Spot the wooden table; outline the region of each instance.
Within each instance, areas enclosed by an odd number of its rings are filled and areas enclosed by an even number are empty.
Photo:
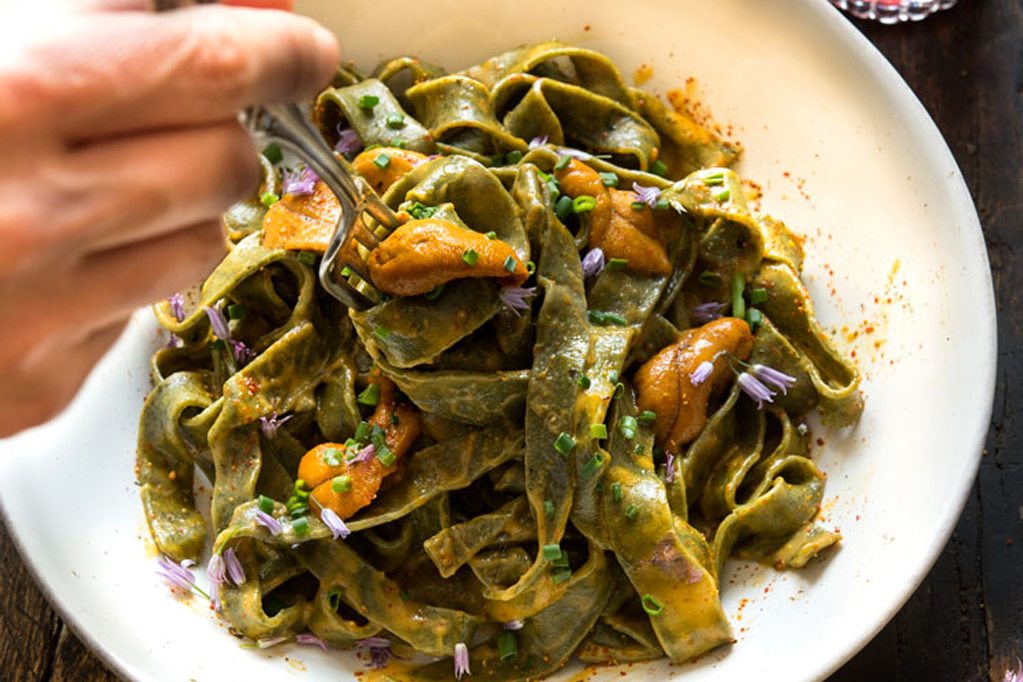
[[[930,575],[892,622],[857,656],[831,679],[841,682],[896,680],[1002,680],[1005,670],[1023,655],[1023,407],[1023,316],[1018,311],[1023,301],[1023,266],[1014,250],[1023,243],[1023,0],[962,0],[962,5],[917,24],[889,27],[863,22],[856,23],[900,71],[938,123],[960,165],[978,208],[990,255],[999,310],[1003,312],[999,326],[999,370],[993,419],[977,482],[953,536]],[[35,587],[5,531],[0,526],[0,679],[6,682],[54,680],[95,681],[116,679],[66,628]]]

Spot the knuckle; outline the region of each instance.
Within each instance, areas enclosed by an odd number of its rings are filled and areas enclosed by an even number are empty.
[[[253,60],[241,37],[234,31],[217,23],[196,23],[186,57],[193,84],[201,92],[242,105],[252,90],[255,79]]]

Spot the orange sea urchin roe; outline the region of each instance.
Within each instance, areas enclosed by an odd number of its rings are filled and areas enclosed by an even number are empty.
[[[295,195],[285,194],[283,198],[272,205],[264,217],[262,226],[263,234],[262,241],[265,248],[274,249],[305,250],[320,253],[325,252],[340,217],[340,203],[323,182],[317,181],[311,195]]]
[[[672,268],[664,246],[658,221],[672,218],[671,212],[663,211],[664,217],[657,216],[649,207],[633,208],[636,198],[633,192],[605,187],[597,171],[578,161],[572,160],[564,169],[556,172],[562,192],[573,198],[584,195],[593,196],[597,205],[587,214],[590,226],[588,247],[602,249],[606,257],[625,259],[629,268],[637,273],[667,276],[671,274]]]
[[[722,351],[742,360],[747,359],[752,349],[753,337],[745,320],[730,317],[716,320],[697,328],[687,330],[677,342],[664,348],[637,370],[635,381],[638,393],[638,406],[640,410],[653,410],[656,414],[656,442],[667,451],[678,454],[680,447],[695,438],[703,429],[707,419],[707,404],[711,393],[723,384],[731,372],[727,359],[724,355],[718,356]],[[693,385],[689,375],[704,361],[713,362],[713,371],[707,379],[698,385]]]
[[[415,167],[426,160],[426,156],[418,152],[394,147],[378,147],[369,150],[365,150],[355,157],[352,164],[355,169],[378,194],[382,194],[395,182]]]
[[[368,260],[369,271],[374,286],[385,293],[396,296],[410,296],[427,293],[437,286],[456,279],[490,277],[499,279],[502,285],[520,285],[529,277],[525,266],[508,244],[439,218],[410,221],[399,227],[372,252]]]
[[[371,503],[375,498],[384,478],[396,470],[396,463],[387,466],[376,456],[359,463],[348,462],[347,458],[356,454],[347,452],[344,444],[324,443],[313,448],[304,455],[299,465],[298,476],[310,489],[315,509],[330,508],[342,519],[350,518],[359,510]],[[369,380],[380,387],[379,399],[370,423],[383,429],[386,442],[396,461],[402,457],[422,431],[419,412],[409,403],[398,403],[394,383],[378,374]],[[333,490],[333,480],[339,476],[349,476],[350,488],[346,493]]]

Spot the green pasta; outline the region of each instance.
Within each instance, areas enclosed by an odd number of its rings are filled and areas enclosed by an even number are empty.
[[[210,573],[217,613],[237,632],[263,647],[291,641],[364,651],[395,680],[443,680],[471,671],[474,679],[526,680],[557,672],[574,656],[587,663],[610,664],[667,658],[681,663],[734,639],[720,601],[720,574],[730,556],[798,569],[841,538],[818,521],[825,477],[811,459],[803,416],[817,408],[826,426],[854,425],[863,408],[857,369],[823,334],[801,277],[801,242],[779,221],[751,209],[731,165],[739,150],[687,115],[626,84],[614,64],[593,50],[550,42],[516,49],[454,74],[406,56],[383,63],[368,78],[345,66],[314,104],[314,119],[342,162],[363,173],[405,223],[367,259],[373,285],[386,295],[389,279],[429,282],[410,294],[390,294],[366,311],[347,310],[318,285],[316,261],[337,218],[320,186],[295,184],[297,168],[265,161],[262,191],[281,196],[279,204],[251,196],[224,215],[229,254],[188,300],[177,296],[154,308],[174,342],[153,355],[154,388],[142,407],[136,472],[153,542],[169,559],[197,561],[211,539]],[[193,496],[197,475],[209,480],[213,492],[208,522]],[[400,275],[387,274],[388,258],[404,264]],[[443,238],[456,245],[447,260],[438,245]],[[431,241],[401,241],[430,228]],[[409,660],[416,653],[438,658],[424,664]]]

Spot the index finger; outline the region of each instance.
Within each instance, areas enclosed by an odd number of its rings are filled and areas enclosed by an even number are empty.
[[[213,5],[202,5],[166,13],[122,12],[88,14],[62,23],[44,44],[28,47],[16,72],[3,75],[9,93],[20,101],[20,121],[54,121],[65,138],[74,141],[143,130],[211,123],[235,117],[237,111],[251,104],[305,99],[329,82],[338,62],[337,38],[313,20],[284,11]]]

